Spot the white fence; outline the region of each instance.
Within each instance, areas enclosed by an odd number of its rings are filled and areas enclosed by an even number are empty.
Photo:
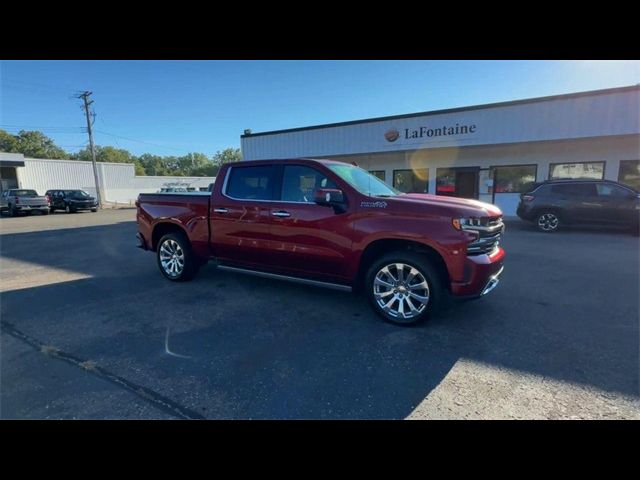
[[[98,176],[104,204],[133,205],[139,193],[157,193],[164,185],[172,183],[185,183],[196,189],[205,188],[214,181],[215,177],[142,176],[135,176],[135,165],[126,163],[108,163],[98,162]],[[91,162],[65,160],[24,158],[25,167],[17,167],[18,187],[35,189],[38,193],[43,194],[50,189],[82,189],[93,195],[96,194],[95,184]]]

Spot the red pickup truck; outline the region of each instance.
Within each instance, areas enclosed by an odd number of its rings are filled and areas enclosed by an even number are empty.
[[[417,323],[434,311],[446,297],[478,298],[495,288],[503,268],[504,250],[498,245],[504,230],[501,212],[496,206],[472,200],[421,194],[402,194],[358,166],[330,160],[289,159],[246,161],[223,165],[210,192],[187,194],[140,194],[137,202],[138,246],[156,253],[159,270],[170,281],[190,280],[202,265],[212,260],[222,269],[349,291],[364,291],[376,312],[388,321],[404,325]]]

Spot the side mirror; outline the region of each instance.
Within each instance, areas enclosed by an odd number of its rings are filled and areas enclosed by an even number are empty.
[[[314,202],[320,205],[331,206],[342,205],[344,202],[344,196],[342,191],[338,189],[325,189],[316,189],[314,196]]]

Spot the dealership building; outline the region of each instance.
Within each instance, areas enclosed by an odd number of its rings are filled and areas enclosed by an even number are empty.
[[[477,199],[498,205],[506,215],[514,215],[522,186],[530,182],[561,178],[588,178],[616,180],[640,189],[640,85],[473,106],[255,133],[247,130],[241,137],[242,154],[245,160],[284,158],[328,158],[358,164],[401,191],[429,193]]]

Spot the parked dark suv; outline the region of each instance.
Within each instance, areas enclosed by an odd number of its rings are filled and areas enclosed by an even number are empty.
[[[639,228],[640,212],[640,193],[625,185],[607,180],[552,180],[534,184],[520,195],[520,202],[517,209],[517,214],[521,219],[533,222],[541,232],[555,232],[564,224],[596,224],[614,227],[622,227],[631,228],[636,234]]]
[[[50,204],[50,210],[52,213],[56,210],[64,210],[68,213],[74,213],[80,210],[90,210],[93,212],[97,212],[97,203],[96,199],[83,190],[61,190],[48,190],[45,195],[49,198]]]

